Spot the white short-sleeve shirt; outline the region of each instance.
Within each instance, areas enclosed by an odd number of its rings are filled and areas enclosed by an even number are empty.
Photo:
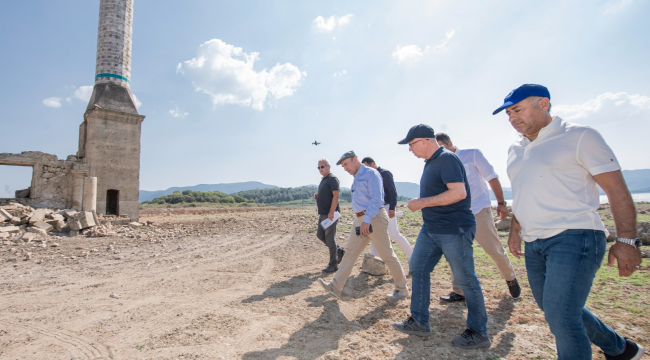
[[[464,165],[470,189],[471,197],[471,211],[476,214],[485,208],[491,206],[488,187],[486,182],[498,177],[490,163],[489,163],[480,150],[476,149],[460,149],[456,147],[456,154]]]
[[[522,227],[522,236],[524,241],[531,242],[538,239],[551,237],[569,229],[586,229],[601,230],[605,229],[597,210],[599,206],[599,190],[593,176],[621,169],[615,155],[599,133],[590,127],[569,123],[556,116],[548,125],[541,130],[537,138],[532,142],[523,136],[509,148],[507,171],[511,182],[513,194],[513,212]]]

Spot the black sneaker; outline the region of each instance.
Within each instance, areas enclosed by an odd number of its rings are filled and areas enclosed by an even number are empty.
[[[403,333],[411,335],[415,335],[423,337],[431,336],[431,331],[424,328],[418,325],[412,317],[409,317],[408,319],[402,322],[393,323],[392,326],[397,330]]]
[[[465,297],[452,291],[449,295],[442,296],[441,295],[440,300],[447,302],[450,302],[465,301]]]
[[[491,346],[491,341],[488,336],[484,336],[473,330],[468,327],[464,332],[464,333],[452,339],[452,345],[465,349],[488,348]]]
[[[342,248],[338,248],[337,251],[337,255],[338,259],[337,260],[337,264],[340,264],[345,253],[345,250]]]
[[[638,360],[643,356],[644,352],[644,348],[632,341],[625,337],[626,342],[626,346],[624,351],[622,354],[615,356],[605,354],[605,358],[608,360]]]
[[[510,281],[506,281],[508,288],[510,293],[513,298],[517,298],[519,297],[521,293],[521,289],[516,278],[515,279]]]
[[[338,267],[334,266],[328,266],[328,267],[322,270],[322,272],[327,273],[333,273],[337,271],[338,269]]]

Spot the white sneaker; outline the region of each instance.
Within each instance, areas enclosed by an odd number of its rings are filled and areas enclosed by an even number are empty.
[[[393,293],[386,296],[387,298],[388,299],[392,301],[397,301],[402,299],[409,298],[409,294],[408,291],[402,291],[395,289]]]

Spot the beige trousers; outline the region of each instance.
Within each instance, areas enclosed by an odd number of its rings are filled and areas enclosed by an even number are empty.
[[[342,291],[358,257],[369,243],[372,242],[377,250],[379,257],[385,262],[389,269],[394,281],[396,289],[402,291],[408,291],[407,282],[402,266],[395,254],[391,246],[388,231],[388,227],[389,219],[386,210],[382,207],[376,217],[371,220],[373,232],[366,236],[360,236],[356,235],[355,228],[362,225],[363,217],[355,217],[343,258],[335,275],[331,283],[337,291]]]
[[[510,281],[515,279],[515,272],[504,249],[503,245],[499,239],[497,231],[495,226],[491,207],[486,207],[474,216],[477,222],[475,240],[494,261],[505,280]],[[454,285],[453,272],[451,279],[454,292],[463,296],[463,290]]]

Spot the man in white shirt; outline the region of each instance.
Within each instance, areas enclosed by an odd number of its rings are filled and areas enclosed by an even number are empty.
[[[466,172],[471,194],[471,209],[477,222],[475,240],[493,260],[506,281],[510,293],[513,298],[519,298],[521,291],[514,270],[500,240],[495,226],[487,184],[489,184],[498,201],[497,212],[501,219],[505,219],[509,213],[498,176],[492,166],[479,149],[458,149],[446,133],[436,133],[436,139],[438,144],[455,153],[464,165]],[[454,277],[452,272],[452,292],[448,295],[439,298],[447,302],[465,301],[464,293],[454,282]]]
[[[590,290],[607,248],[603,224],[597,211],[599,204],[599,185],[607,195],[618,236],[609,251],[608,266],[618,262],[619,276],[630,276],[641,263],[640,243],[636,233],[636,210],[615,156],[600,134],[592,128],[566,122],[557,116],[551,117],[550,93],[546,87],[535,84],[524,84],[507,95],[503,104],[493,114],[505,109],[511,124],[522,137],[509,148],[507,169],[513,192],[513,216],[508,242],[511,253],[518,258],[524,255],[530,288],[555,338],[559,360],[593,359],[591,343],[601,348],[607,360],[636,360],[641,358],[644,352],[643,348],[634,342],[620,336],[584,307]],[[521,251],[521,240],[526,242],[525,253]]]

